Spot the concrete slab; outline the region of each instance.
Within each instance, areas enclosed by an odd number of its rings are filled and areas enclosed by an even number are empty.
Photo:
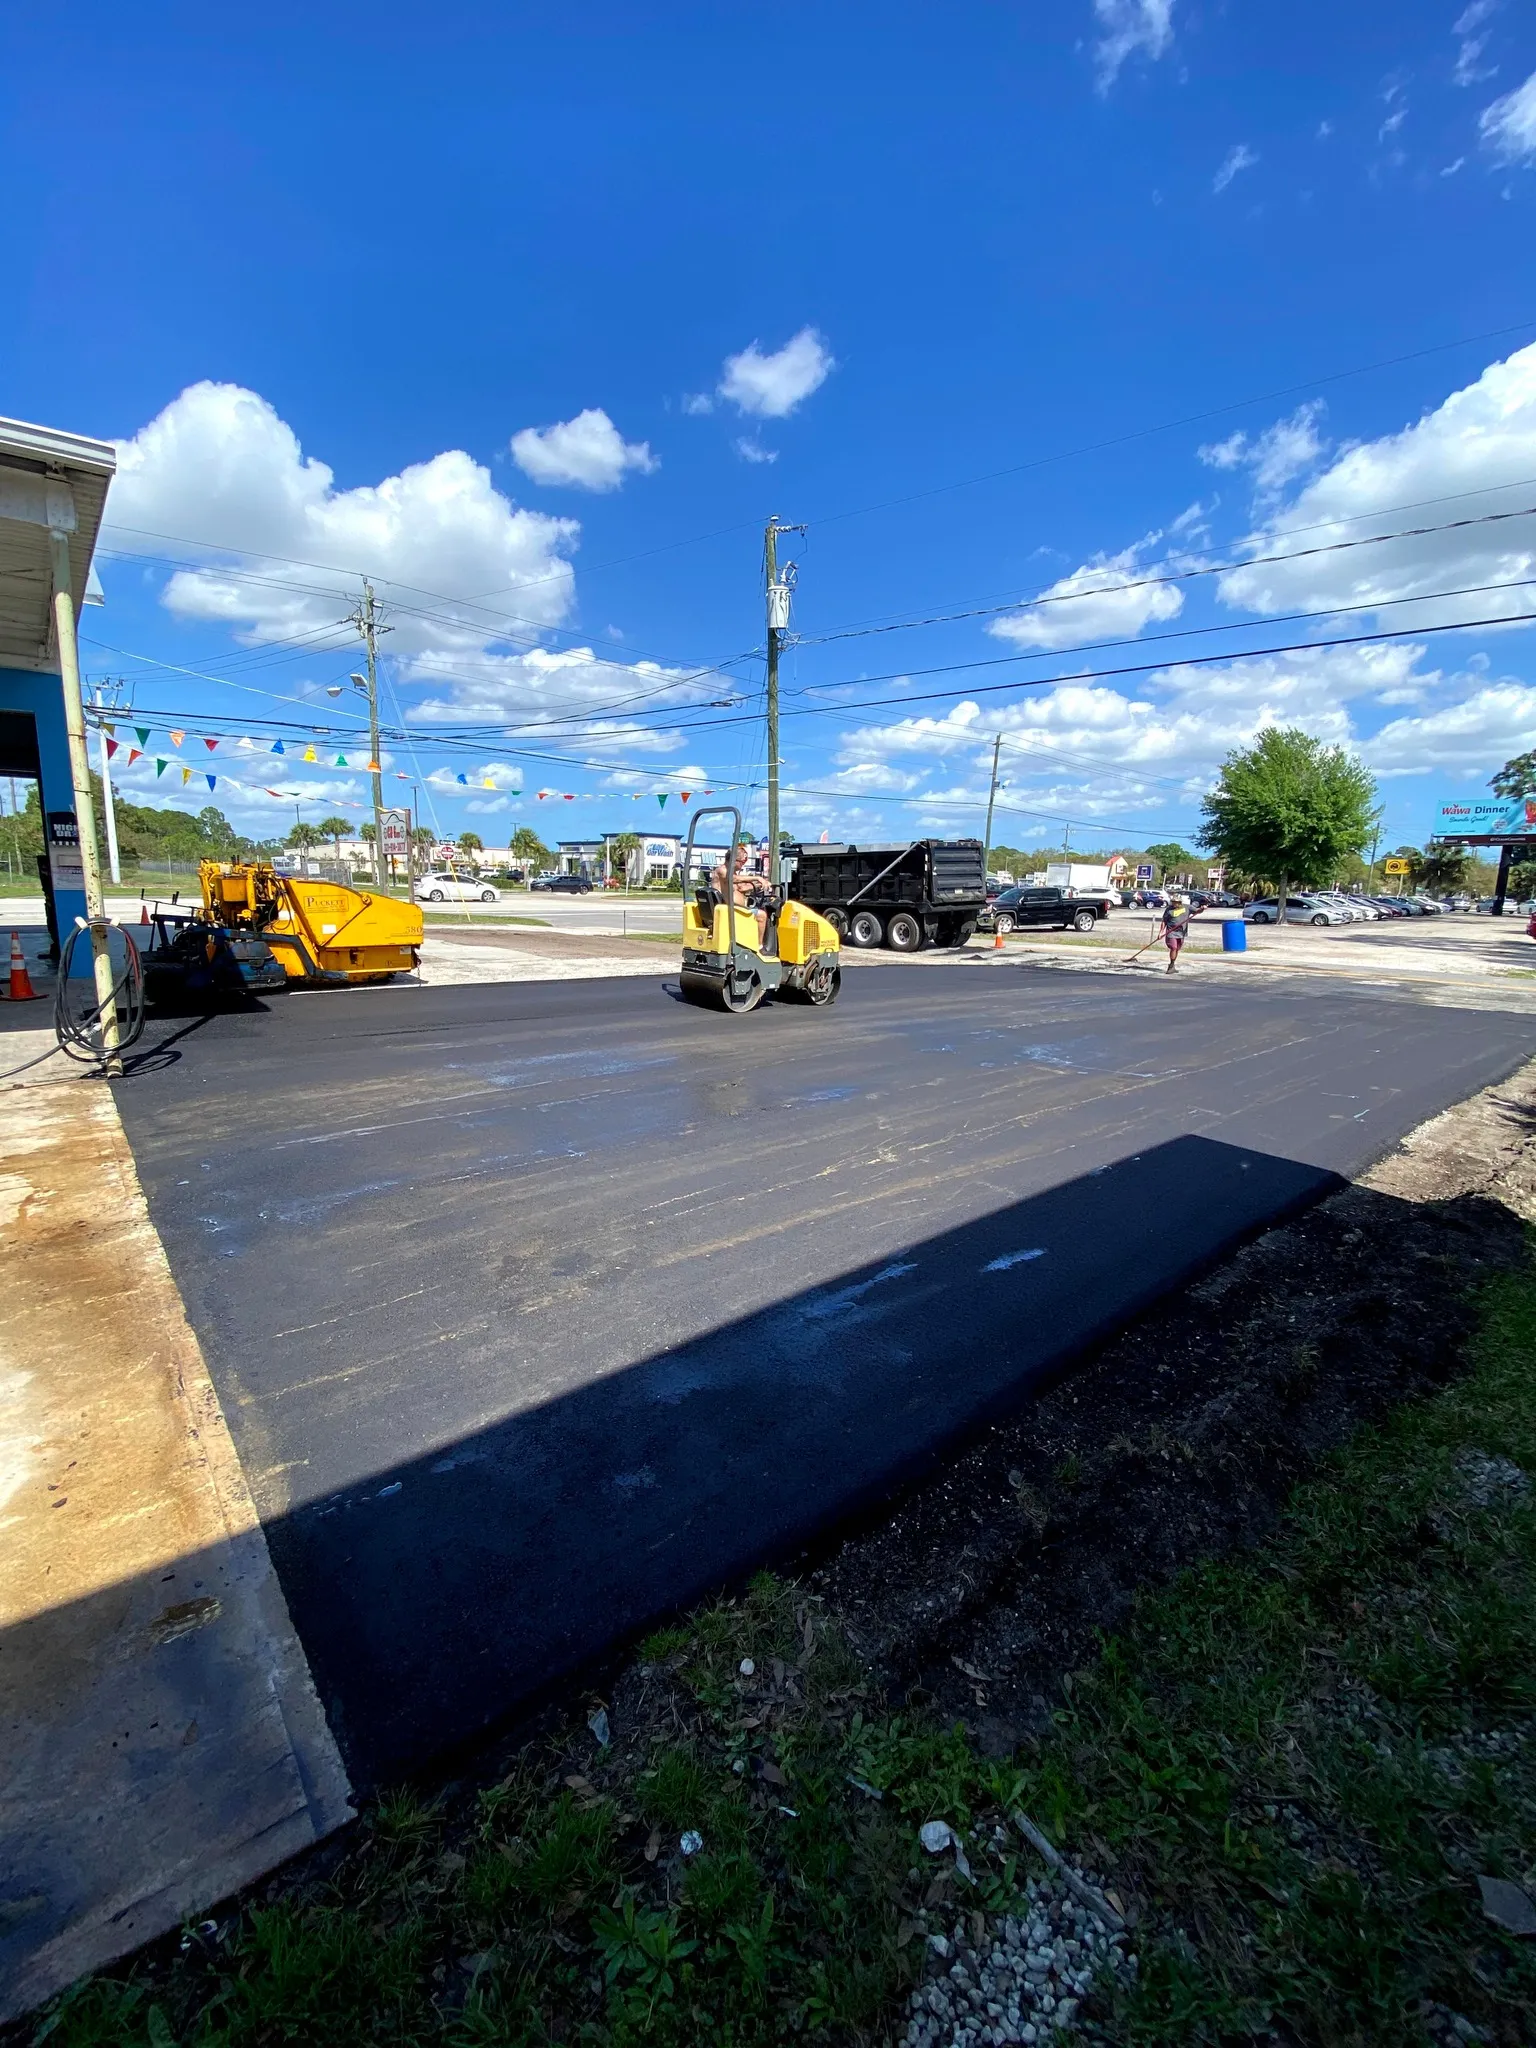
[[[245,1885],[349,1817],[349,1787],[314,1691],[223,1416],[151,1221],[110,1092],[79,1078],[0,1090],[0,1749],[0,2020],[11,2016]],[[0,1064],[17,1039],[0,1037]]]

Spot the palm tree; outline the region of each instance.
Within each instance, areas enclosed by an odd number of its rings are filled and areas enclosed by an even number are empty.
[[[550,852],[532,826],[524,825],[517,828],[511,839],[509,851],[514,859],[522,865],[527,872],[546,867],[552,858]]]
[[[313,848],[321,842],[322,834],[317,828],[300,820],[286,835],[286,844],[291,848],[302,851]]]
[[[624,832],[610,836],[608,843],[608,855],[611,875],[623,878],[627,885],[630,867],[636,855],[640,852],[642,843],[638,835],[632,832]]]
[[[334,815],[320,821],[316,829],[322,835],[332,837],[335,859],[340,862],[340,842],[342,837],[351,832],[351,821]]]

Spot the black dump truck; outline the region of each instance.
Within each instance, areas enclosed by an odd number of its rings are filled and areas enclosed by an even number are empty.
[[[955,841],[921,840],[899,845],[862,846],[824,844],[788,845],[782,853],[796,864],[788,893],[835,925],[846,945],[867,949],[883,945],[898,952],[914,952],[925,945],[962,946],[974,930],[985,905],[984,847],[979,840]]]

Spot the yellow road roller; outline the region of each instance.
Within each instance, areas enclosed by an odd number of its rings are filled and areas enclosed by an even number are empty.
[[[693,814],[682,863],[683,911],[681,989],[687,999],[740,1015],[755,1008],[767,995],[820,1006],[834,1001],[840,988],[839,936],[827,920],[768,884],[751,886],[749,903],[738,904],[735,871],[742,824],[739,811],[731,807],[709,807]],[[725,860],[727,887],[719,889],[708,874],[694,872],[694,848],[699,825],[705,816],[729,817],[733,824]]]

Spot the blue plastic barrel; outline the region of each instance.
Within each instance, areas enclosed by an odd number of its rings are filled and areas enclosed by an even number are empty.
[[[1222,942],[1224,951],[1230,953],[1247,952],[1247,929],[1245,921],[1240,916],[1224,920],[1222,928],[1223,936]]]

